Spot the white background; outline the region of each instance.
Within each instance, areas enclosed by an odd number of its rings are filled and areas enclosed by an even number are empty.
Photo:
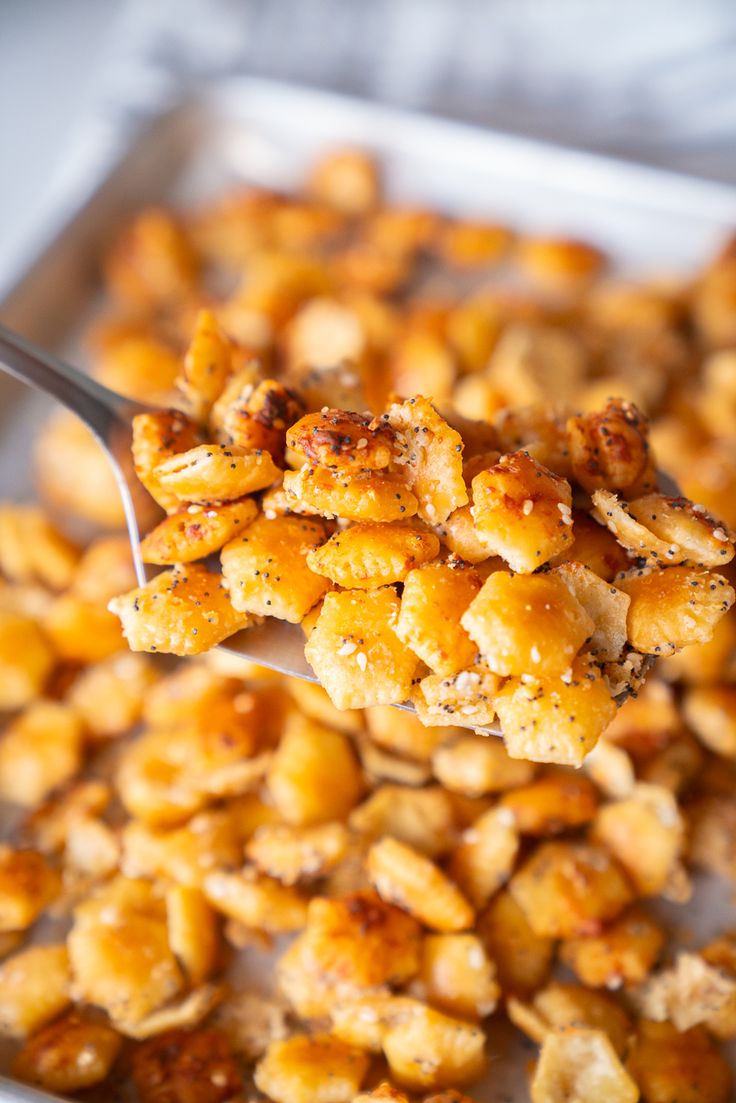
[[[74,127],[80,123],[94,94],[100,56],[107,46],[107,31],[119,8],[119,0],[0,0],[0,250],[28,232],[52,172],[62,159]]]

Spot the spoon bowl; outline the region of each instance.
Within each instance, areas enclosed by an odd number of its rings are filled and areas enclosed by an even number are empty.
[[[132,421],[137,414],[155,411],[152,407],[121,396],[75,368],[0,325],[0,368],[18,380],[34,387],[59,401],[82,420],[92,432],[108,455],[122,499],[136,577],[140,585],[144,585],[157,572],[143,561],[140,545],[141,536],[155,521],[152,500],[135,475],[131,453]],[[271,618],[263,624],[240,631],[219,645],[220,649],[282,674],[319,684],[304,654],[304,634],[299,626]],[[681,493],[675,481],[659,471],[657,479],[660,490],[667,495],[677,496]],[[474,729],[485,734],[501,735],[500,727],[493,725]],[[414,711],[413,705],[404,702],[393,707]],[[627,695],[620,695],[619,705]]]

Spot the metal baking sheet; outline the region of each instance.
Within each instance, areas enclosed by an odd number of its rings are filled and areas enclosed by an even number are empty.
[[[47,213],[48,241],[8,288],[0,288],[0,319],[51,350],[78,357],[77,337],[98,296],[99,259],[111,237],[132,211],[148,203],[190,204],[214,196],[238,180],[291,191],[320,152],[338,144],[360,145],[381,157],[389,199],[508,221],[520,229],[588,237],[610,253],[619,272],[634,275],[670,275],[688,272],[707,259],[736,224],[736,188],[614,160],[332,94],[259,80],[235,79],[208,88],[194,100],[144,126],[122,154],[92,180],[86,163],[71,180],[61,207]],[[0,496],[20,499],[32,494],[30,441],[48,406],[9,379],[0,378]],[[524,1068],[534,1050],[508,1027],[491,1028],[489,1080],[472,1094],[483,1103],[526,1099]],[[664,907],[668,921],[699,941],[732,922],[730,894],[724,883],[699,882],[694,908]],[[34,1103],[56,1098],[0,1078],[0,1097]],[[244,957],[251,977],[267,964],[251,951]],[[104,139],[115,150],[114,134]]]

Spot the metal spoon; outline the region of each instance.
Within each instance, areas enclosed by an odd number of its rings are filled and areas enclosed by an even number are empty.
[[[151,525],[151,500],[134,473],[131,453],[132,421],[138,413],[153,412],[153,408],[121,396],[75,368],[0,325],[0,367],[13,377],[38,389],[61,402],[85,423],[108,454],[122,498],[136,576],[141,586],[154,574],[142,560],[139,535]],[[319,683],[304,655],[305,638],[300,627],[270,617],[264,624],[236,633],[220,646],[223,650],[286,675]],[[663,494],[679,496],[679,489],[669,477],[659,472],[658,482]],[[500,727],[495,725],[474,729],[487,734],[501,735]],[[398,708],[415,711],[412,704],[396,704]]]
[[[132,420],[139,413],[152,412],[153,408],[119,395],[75,368],[0,325],[0,368],[15,378],[38,389],[61,402],[85,423],[108,454],[122,498],[136,576],[141,586],[154,574],[143,561],[140,549],[141,534],[150,526],[151,500],[134,473],[131,454]],[[270,618],[262,625],[239,632],[220,645],[223,650],[286,675],[317,683],[318,681],[304,655],[305,638],[299,626]],[[500,735],[500,728],[478,729]],[[397,707],[414,711],[411,705],[404,704]]]

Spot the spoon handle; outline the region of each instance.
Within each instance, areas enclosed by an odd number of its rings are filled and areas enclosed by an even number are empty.
[[[132,416],[142,407],[105,387],[90,377],[34,345],[0,324],[0,367],[15,378],[36,388],[56,399],[81,418],[104,445],[109,448],[111,438],[120,426],[129,422]]]
[[[131,453],[131,422],[135,415],[147,411],[148,407],[120,395],[4,327],[0,325],[0,370],[58,400],[84,422],[107,452],[120,493],[131,543],[132,558],[139,584],[147,582],[148,574],[140,553],[140,533],[152,524],[152,501],[134,475]]]

